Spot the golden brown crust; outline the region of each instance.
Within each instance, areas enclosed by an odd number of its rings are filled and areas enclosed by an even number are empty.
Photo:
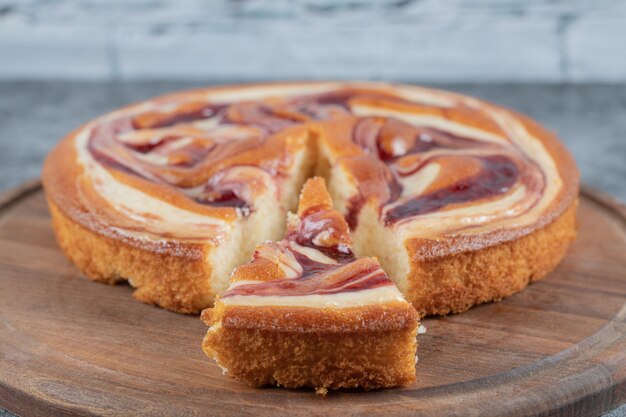
[[[203,342],[203,349],[208,356],[215,358],[222,367],[228,370],[228,375],[254,386],[277,385],[289,388],[312,387],[322,392],[326,389],[359,388],[366,390],[406,385],[415,380],[415,360],[417,321],[414,326],[388,331],[371,331],[339,333],[317,332],[306,333],[298,332],[276,332],[272,330],[223,327],[208,333]]]
[[[182,313],[197,313],[212,303],[209,279],[212,267],[205,260],[211,246],[180,242],[155,244],[116,234],[94,214],[83,207],[76,189],[83,170],[76,162],[76,151],[73,145],[75,132],[66,137],[51,153],[44,164],[43,182],[52,219],[53,226],[58,243],[66,255],[86,276],[95,281],[110,284],[123,282],[132,276],[133,295],[138,300]]]
[[[319,209],[329,210],[332,209],[332,200],[328,192],[323,178],[319,177],[315,177],[308,179],[303,188],[300,196],[297,214],[301,216],[309,209],[313,207],[319,207]]]
[[[410,286],[405,298],[414,305],[420,315],[440,315],[463,312],[475,305],[491,301],[498,301],[523,289],[529,284],[542,278],[552,271],[564,256],[570,243],[576,236],[576,214],[577,202],[575,201],[563,214],[552,223],[521,238],[478,250],[425,260],[414,260],[408,280]]]
[[[159,253],[132,246],[120,240],[101,235],[84,227],[65,215],[52,200],[48,198],[48,203],[52,217],[53,226],[59,245],[68,257],[86,276],[95,281],[110,284],[126,281],[126,277],[132,277],[132,285],[135,289],[133,296],[143,302],[156,305],[182,313],[197,313],[211,304],[209,278],[211,271],[211,266],[196,254],[202,249],[198,248],[188,256],[181,254],[173,257],[167,253]]]
[[[235,273],[230,277],[230,283],[249,280],[252,281],[264,281],[284,277],[284,272],[280,266],[280,264],[267,259],[262,258],[242,265],[237,268]]]
[[[389,331],[413,328],[418,321],[418,317],[415,311],[409,304],[396,302],[378,305],[346,308],[326,308],[267,306],[260,307],[242,306],[228,306],[220,312],[222,326],[231,329],[251,329],[285,331],[296,333],[326,332],[331,333],[365,331]]]

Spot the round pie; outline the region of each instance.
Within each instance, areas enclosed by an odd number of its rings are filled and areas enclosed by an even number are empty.
[[[379,83],[322,82],[253,85],[202,89],[163,96],[120,109],[89,122],[63,139],[47,158],[42,179],[60,246],[87,277],[103,283],[129,282],[137,299],[183,313],[196,313],[213,304],[214,298],[226,292],[233,269],[250,259],[256,245],[267,240],[278,241],[284,236],[287,212],[297,207],[299,192],[306,179],[316,175],[324,177],[334,205],[348,223],[356,255],[374,257],[420,316],[464,311],[474,305],[507,297],[550,272],[561,260],[575,234],[575,215],[578,191],[578,173],[572,157],[552,134],[522,115],[470,97],[413,86]]]

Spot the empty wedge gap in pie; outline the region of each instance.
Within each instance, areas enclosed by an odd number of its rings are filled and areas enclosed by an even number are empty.
[[[420,317],[462,312],[477,304],[505,298],[551,272],[562,258],[575,234],[575,215],[578,193],[578,172],[571,156],[554,135],[521,114],[470,97],[416,86],[381,83],[321,82],[251,85],[201,89],[167,95],[131,105],[88,122],[63,139],[49,155],[44,166],[43,182],[58,242],[68,257],[92,280],[107,283],[129,281],[138,300],[182,313],[199,313],[227,291],[232,271],[250,260],[258,244],[285,238],[287,212],[297,210],[299,192],[308,177],[323,176],[334,206],[348,224],[356,257],[374,257]]]
[[[258,245],[251,261],[235,269],[230,279],[230,285],[226,293],[217,299],[214,308],[203,310],[202,319],[210,326],[202,347],[229,375],[254,386],[277,385],[289,388],[312,387],[321,394],[330,389],[353,388],[372,389],[405,385],[415,380],[416,338],[419,324],[417,313],[387,276],[375,258],[354,256],[347,222],[341,214],[332,208],[332,201],[321,178],[307,180],[303,188],[297,213],[288,215],[286,238],[277,242],[268,241]]]

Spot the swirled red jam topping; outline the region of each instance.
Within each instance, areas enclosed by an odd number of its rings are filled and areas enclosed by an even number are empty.
[[[466,204],[476,204],[508,193],[518,184],[524,185],[528,198],[536,199],[543,189],[544,176],[535,163],[522,155],[515,153],[513,147],[458,136],[432,128],[416,127],[400,120],[385,118],[362,118],[355,125],[353,131],[353,141],[365,151],[366,155],[348,163],[360,166],[368,166],[367,180],[360,181],[361,192],[351,200],[347,217],[352,228],[356,227],[356,220],[361,207],[371,195],[378,195],[385,207],[383,218],[384,223],[389,226],[410,218]],[[439,168],[437,179],[421,190],[410,189],[416,184],[410,181],[432,166]],[[372,178],[372,172],[379,172],[377,177]]]
[[[418,197],[412,198],[401,204],[395,206],[385,213],[385,224],[392,224],[406,218],[439,210],[450,205],[469,202],[495,196],[508,192],[518,179],[518,169],[513,161],[503,156],[496,155],[478,158],[481,165],[479,173],[459,180],[448,186]]]
[[[290,153],[279,149],[291,140],[290,129],[296,127],[325,126],[338,121],[352,126],[350,135],[324,138],[342,144],[344,149],[355,144],[361,153],[338,151],[331,161],[332,167],[346,170],[356,183],[356,193],[350,197],[343,214],[352,229],[357,228],[359,215],[364,205],[376,200],[382,224],[393,227],[443,212],[464,216],[471,214],[472,221],[458,223],[462,229],[476,227],[483,222],[522,216],[543,209],[557,193],[560,182],[545,179],[559,176],[548,152],[510,115],[485,104],[451,95],[388,86],[333,84],[320,93],[281,95],[279,87],[276,94],[250,99],[251,95],[242,94],[243,99],[212,100],[212,94],[181,94],[134,107],[103,119],[91,127],[86,148],[94,160],[108,169],[174,190],[199,205],[236,208],[244,217],[253,211],[256,196],[274,181],[281,181],[289,176],[286,169],[292,162]],[[295,241],[304,246],[314,245],[313,239],[334,239],[327,231],[317,232],[321,225],[313,212],[310,219],[302,222],[303,230]],[[340,241],[327,245],[315,245],[321,251],[342,253]],[[499,206],[492,204],[496,200],[504,202]]]
[[[316,273],[311,273],[295,279],[279,279],[265,282],[236,285],[232,287],[224,294],[223,299],[239,295],[274,296],[285,296],[327,295],[375,289],[381,287],[394,285],[377,263],[368,258],[363,258],[350,264],[346,264],[333,268],[323,267],[315,268]]]

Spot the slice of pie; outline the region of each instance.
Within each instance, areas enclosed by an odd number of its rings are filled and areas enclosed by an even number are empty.
[[[419,323],[417,313],[383,271],[375,258],[358,258],[354,255],[348,226],[342,215],[334,210],[323,179],[314,178],[307,181],[301,193],[297,215],[289,213],[286,238],[278,242],[266,242],[258,245],[251,261],[237,268],[232,274],[229,287],[224,295],[218,298],[213,308],[204,310],[201,317],[210,328],[203,342],[203,350],[219,364],[230,376],[254,386],[278,385],[290,388],[313,387],[319,393],[326,393],[328,389],[353,388],[372,389],[405,385],[415,380],[416,339]]]

